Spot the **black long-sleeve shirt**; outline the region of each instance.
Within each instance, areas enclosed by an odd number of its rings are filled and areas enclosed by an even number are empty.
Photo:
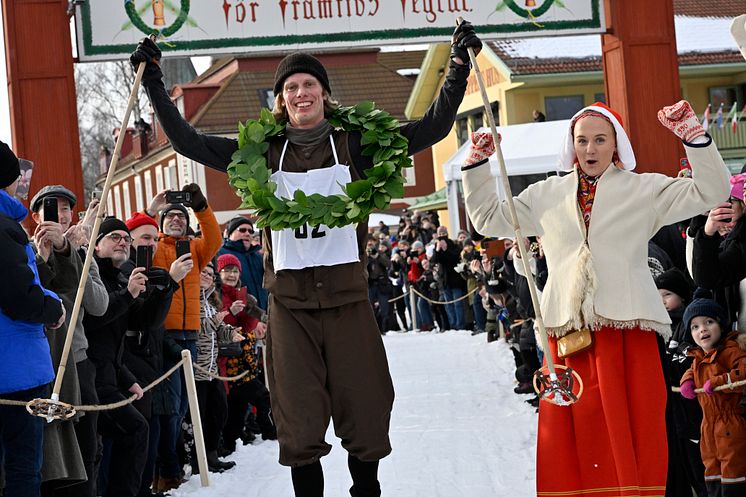
[[[360,262],[329,266],[311,267],[298,270],[286,270],[275,273],[272,260],[271,233],[265,229],[265,288],[289,308],[331,308],[368,299],[366,253],[367,221],[356,226]],[[168,96],[161,80],[157,78],[144,81],[144,86],[163,129],[177,152],[209,167],[225,171],[233,154],[239,147],[236,139],[201,134],[186,122]],[[466,89],[469,67],[451,62],[449,71],[437,99],[420,120],[401,125],[399,130],[408,141],[408,153],[412,155],[429,147],[444,138],[451,130]],[[283,171],[302,172],[332,166],[335,161],[329,140],[323,140],[314,145],[303,146],[289,142],[284,156]],[[335,130],[331,133],[340,162],[349,165],[353,180],[365,177],[363,171],[372,166],[372,157],[362,156],[361,133]],[[283,135],[272,138],[266,155],[268,167],[274,171],[278,170],[281,152],[286,139]]]

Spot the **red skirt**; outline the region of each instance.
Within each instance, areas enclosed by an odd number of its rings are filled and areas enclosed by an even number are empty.
[[[584,384],[584,393],[577,403],[563,407],[541,401],[539,412],[537,459],[537,495],[571,497],[651,497],[664,495],[667,471],[667,443],[665,417],[666,391],[655,332],[636,329],[623,329],[604,327],[594,332],[594,343],[591,348],[560,361],[556,355],[556,340],[550,337],[550,348],[556,363],[568,366],[579,374]]]

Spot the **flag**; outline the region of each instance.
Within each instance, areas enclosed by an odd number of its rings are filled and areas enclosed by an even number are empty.
[[[702,125],[705,131],[707,131],[709,127],[710,116],[711,104],[708,104],[705,111],[703,116]]]
[[[721,103],[716,114],[716,120],[718,129],[722,129],[724,125],[723,118],[723,111],[724,103]]]
[[[735,134],[737,129],[738,117],[737,102],[734,102],[732,107],[728,115],[728,119],[729,117],[731,121],[731,128],[733,133]]]

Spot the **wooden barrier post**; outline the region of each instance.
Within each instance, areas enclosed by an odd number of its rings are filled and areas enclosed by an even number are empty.
[[[185,380],[189,403],[196,453],[197,460],[200,473],[200,478],[202,487],[209,487],[209,482],[208,468],[206,456],[206,451],[202,429],[200,412],[197,397],[197,393],[190,351],[185,349],[182,353]]]

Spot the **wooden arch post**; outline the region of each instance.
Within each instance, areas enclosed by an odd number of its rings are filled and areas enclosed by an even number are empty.
[[[67,14],[68,0],[2,0],[2,9],[11,124],[13,135],[12,148],[16,155],[34,161],[34,167],[29,198],[44,186],[50,184],[63,184],[77,194],[80,206],[84,207],[82,175],[70,25]]]
[[[674,20],[673,0],[605,0],[606,20],[609,34],[602,36],[603,65],[607,103],[621,114],[624,121],[625,128],[632,142],[637,160],[636,172],[658,172],[674,176],[678,171],[679,158],[683,156],[683,148],[679,141],[666,129],[657,122],[657,111],[664,106],[673,104],[681,98]]]

